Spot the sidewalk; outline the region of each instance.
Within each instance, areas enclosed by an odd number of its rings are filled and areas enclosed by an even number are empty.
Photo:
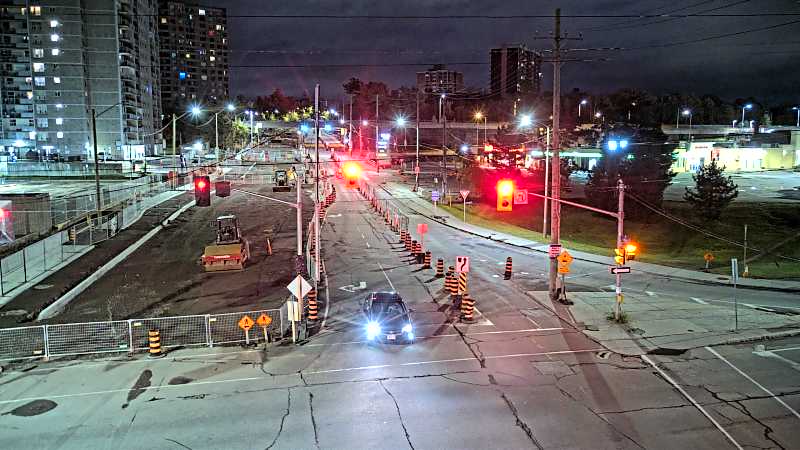
[[[585,334],[615,353],[635,356],[649,353],[674,354],[699,347],[738,343],[785,336],[800,335],[800,316],[789,316],[740,306],[738,312],[738,331],[734,331],[734,311],[730,308],[662,298],[655,298],[627,293],[622,307],[629,321],[619,325],[606,317],[614,310],[614,293],[596,292],[570,293],[569,298],[575,303],[567,309],[560,305],[554,305],[546,292],[531,291],[525,293],[547,308],[557,312],[564,320],[575,323]]]
[[[544,243],[522,238],[463,222],[462,218],[450,214],[439,207],[434,211],[433,205],[421,195],[429,194],[429,191],[419,192],[412,192],[410,188],[397,182],[388,181],[380,186],[394,196],[401,197],[408,204],[413,204],[413,209],[423,216],[455,229],[496,241],[544,253],[548,252],[548,243]],[[726,275],[714,274],[647,263],[633,261],[628,264],[637,272],[705,283],[707,284],[732,285],[731,277]],[[800,292],[800,282],[793,281],[738,278],[737,288],[764,290],[770,290],[786,292]],[[612,257],[571,250],[570,252],[575,259],[611,266],[615,264]]]

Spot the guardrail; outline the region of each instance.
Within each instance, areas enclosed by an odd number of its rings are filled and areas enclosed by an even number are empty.
[[[270,318],[271,322],[266,328],[256,325],[249,331],[249,341],[253,343],[264,342],[277,331],[281,337],[286,329],[284,308],[229,313],[134,319],[111,321],[46,325],[0,329],[0,360],[48,359],[56,357],[98,354],[143,352],[148,350],[148,331],[156,330],[160,332],[162,348],[201,346],[210,347],[221,345],[243,343],[247,339],[245,331],[237,324],[247,314],[254,322],[263,314]]]

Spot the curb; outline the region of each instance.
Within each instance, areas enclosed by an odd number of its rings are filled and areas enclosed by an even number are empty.
[[[547,251],[528,246],[511,243],[501,239],[497,239],[467,230],[437,219],[411,206],[405,206],[420,215],[428,219],[440,224],[467,234],[497,242],[514,247],[545,254]],[[639,272],[650,275],[668,277],[672,279],[707,285],[726,286],[731,287],[732,283],[712,280],[701,280],[685,277],[678,275],[667,275],[639,269]],[[737,284],[738,289],[765,291],[788,293],[800,293],[800,288],[789,288],[766,286],[757,286]],[[606,263],[583,257],[574,256],[575,260],[597,264],[606,265]],[[392,197],[395,196],[381,183],[379,187]]]

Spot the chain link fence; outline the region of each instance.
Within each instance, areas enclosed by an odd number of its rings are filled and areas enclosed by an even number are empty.
[[[198,346],[211,347],[221,345],[242,343],[249,339],[253,343],[264,342],[276,335],[283,336],[287,329],[286,311],[283,307],[279,309],[261,310],[229,313],[120,320],[114,321],[46,325],[0,329],[0,360],[16,360],[96,354],[144,352],[149,349],[148,332],[155,329],[160,332],[162,349]],[[237,325],[246,314],[255,322],[262,314],[271,320],[267,326],[255,325],[247,333]]]

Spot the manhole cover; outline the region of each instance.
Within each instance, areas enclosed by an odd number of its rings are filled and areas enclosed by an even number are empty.
[[[35,290],[43,290],[48,289],[53,287],[53,285],[49,284],[41,284],[33,286],[34,291]]]

